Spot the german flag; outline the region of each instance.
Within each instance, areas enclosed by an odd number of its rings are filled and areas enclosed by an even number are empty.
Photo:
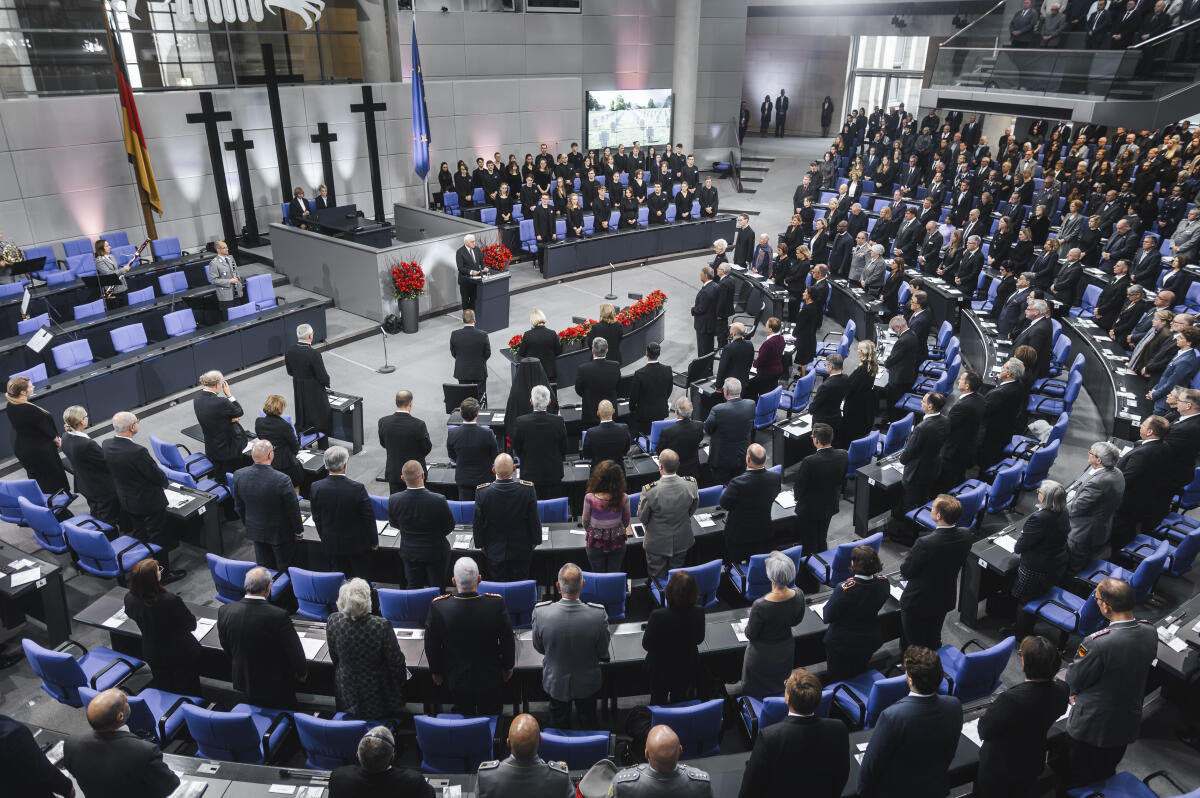
[[[129,161],[134,167],[144,200],[151,208],[161,216],[163,211],[157,185],[139,118],[122,51],[107,14],[105,14],[105,21],[113,71],[122,110],[122,123],[125,147]]]

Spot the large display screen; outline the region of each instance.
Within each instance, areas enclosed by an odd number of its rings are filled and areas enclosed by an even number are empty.
[[[630,146],[637,140],[642,147],[670,145],[672,110],[672,92],[668,89],[637,90],[588,91],[586,96],[587,114],[587,149],[615,148],[619,144]]]

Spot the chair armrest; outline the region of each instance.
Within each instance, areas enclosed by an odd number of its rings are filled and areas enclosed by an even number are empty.
[[[181,443],[177,443],[173,445],[175,445],[177,449],[181,450],[185,455],[190,456],[193,454],[187,446]]]
[[[972,638],[967,641],[959,648],[960,652],[965,654],[968,647],[972,644],[978,647],[981,651],[986,650],[983,644],[976,639]]]
[[[118,569],[124,571],[121,567],[122,556],[127,553],[140,546],[145,546],[152,554],[153,550],[149,549],[149,545],[139,541],[135,541],[135,543],[116,553],[116,560],[118,567]]]
[[[1149,789],[1150,782],[1156,777],[1164,779],[1174,787],[1175,791],[1181,794],[1185,788],[1179,785],[1170,775],[1166,770],[1158,770],[1145,777],[1142,781]]]
[[[1098,575],[1102,577],[1106,577],[1110,575],[1109,572],[1102,569],[1098,569],[1090,573],[1085,576],[1077,575],[1078,578],[1081,578],[1085,581],[1091,583],[1094,577]]]
[[[752,740],[756,737],[758,729],[758,717],[752,713],[748,697],[744,696],[739,696],[737,700],[737,705],[739,709],[739,713],[743,719],[748,717],[753,718],[752,724],[754,728],[747,728],[748,735]]]
[[[294,727],[294,721],[289,713],[280,713],[273,720],[264,733],[261,742],[264,764],[269,763],[275,751],[271,750],[269,742],[271,737],[279,725],[285,722],[290,724]],[[280,741],[280,744],[286,738],[286,734]]]
[[[944,674],[944,678],[947,683],[947,695],[954,695],[954,679],[948,674]]]
[[[839,691],[844,692],[858,706],[859,714],[857,725],[861,728],[865,725],[866,705],[861,701],[857,695],[844,684],[838,684],[834,689],[831,695],[831,701],[835,701]]]
[[[85,525],[98,531],[103,531],[100,526],[97,520],[89,518],[78,520],[76,523],[81,526],[85,526]]]
[[[199,479],[213,472],[213,468],[204,468],[198,464],[200,464],[200,460],[196,459],[189,463],[185,463],[185,471],[194,479]],[[196,470],[193,471],[193,466],[196,466]]]
[[[167,741],[166,727],[166,723],[175,712],[185,703],[189,703],[188,697],[180,696],[166,711],[158,720],[157,724],[159,741],[161,745],[165,745]]]
[[[81,643],[70,638],[69,638],[58,645],[54,650],[58,652],[65,652],[66,649],[72,646],[76,647],[84,654],[88,653],[88,648]]]
[[[89,686],[95,690],[99,680],[104,674],[119,664],[124,664],[129,670],[125,677],[119,680],[116,684],[120,684],[137,670],[135,666],[127,660],[119,656],[113,660],[94,675],[89,682]]]
[[[1059,602],[1053,599],[1048,599],[1039,604],[1035,610],[1035,614],[1039,614],[1043,607],[1049,604],[1056,606],[1071,614],[1075,619],[1077,628],[1080,619],[1080,615],[1078,611]]]

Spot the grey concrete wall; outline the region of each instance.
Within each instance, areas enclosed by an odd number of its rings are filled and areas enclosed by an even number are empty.
[[[750,136],[758,131],[760,105],[765,95],[776,98],[782,87],[791,98],[786,121],[787,133],[820,136],[820,110],[824,95],[831,95],[835,104],[834,130],[842,115],[841,106],[846,87],[846,70],[851,44],[850,36],[801,35],[764,33],[748,38],[744,70],[743,91],[751,111]],[[769,134],[773,134],[775,120],[773,112]]]

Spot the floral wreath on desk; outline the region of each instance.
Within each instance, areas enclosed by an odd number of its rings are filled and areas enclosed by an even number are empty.
[[[489,270],[497,272],[502,272],[506,270],[513,256],[510,250],[501,243],[496,243],[484,247],[482,251],[482,257],[484,266]]]
[[[666,295],[660,290],[655,290],[617,314],[617,319],[624,327],[634,327],[660,310],[665,305]],[[560,344],[585,340],[592,326],[598,322],[594,319],[590,319],[586,322],[562,329],[558,334]],[[516,354],[522,341],[522,335],[514,335],[507,344],[511,353]]]
[[[401,261],[393,264],[391,271],[391,275],[393,286],[393,296],[397,299],[410,299],[418,297],[424,293],[425,281],[425,275],[418,263],[414,261]]]

